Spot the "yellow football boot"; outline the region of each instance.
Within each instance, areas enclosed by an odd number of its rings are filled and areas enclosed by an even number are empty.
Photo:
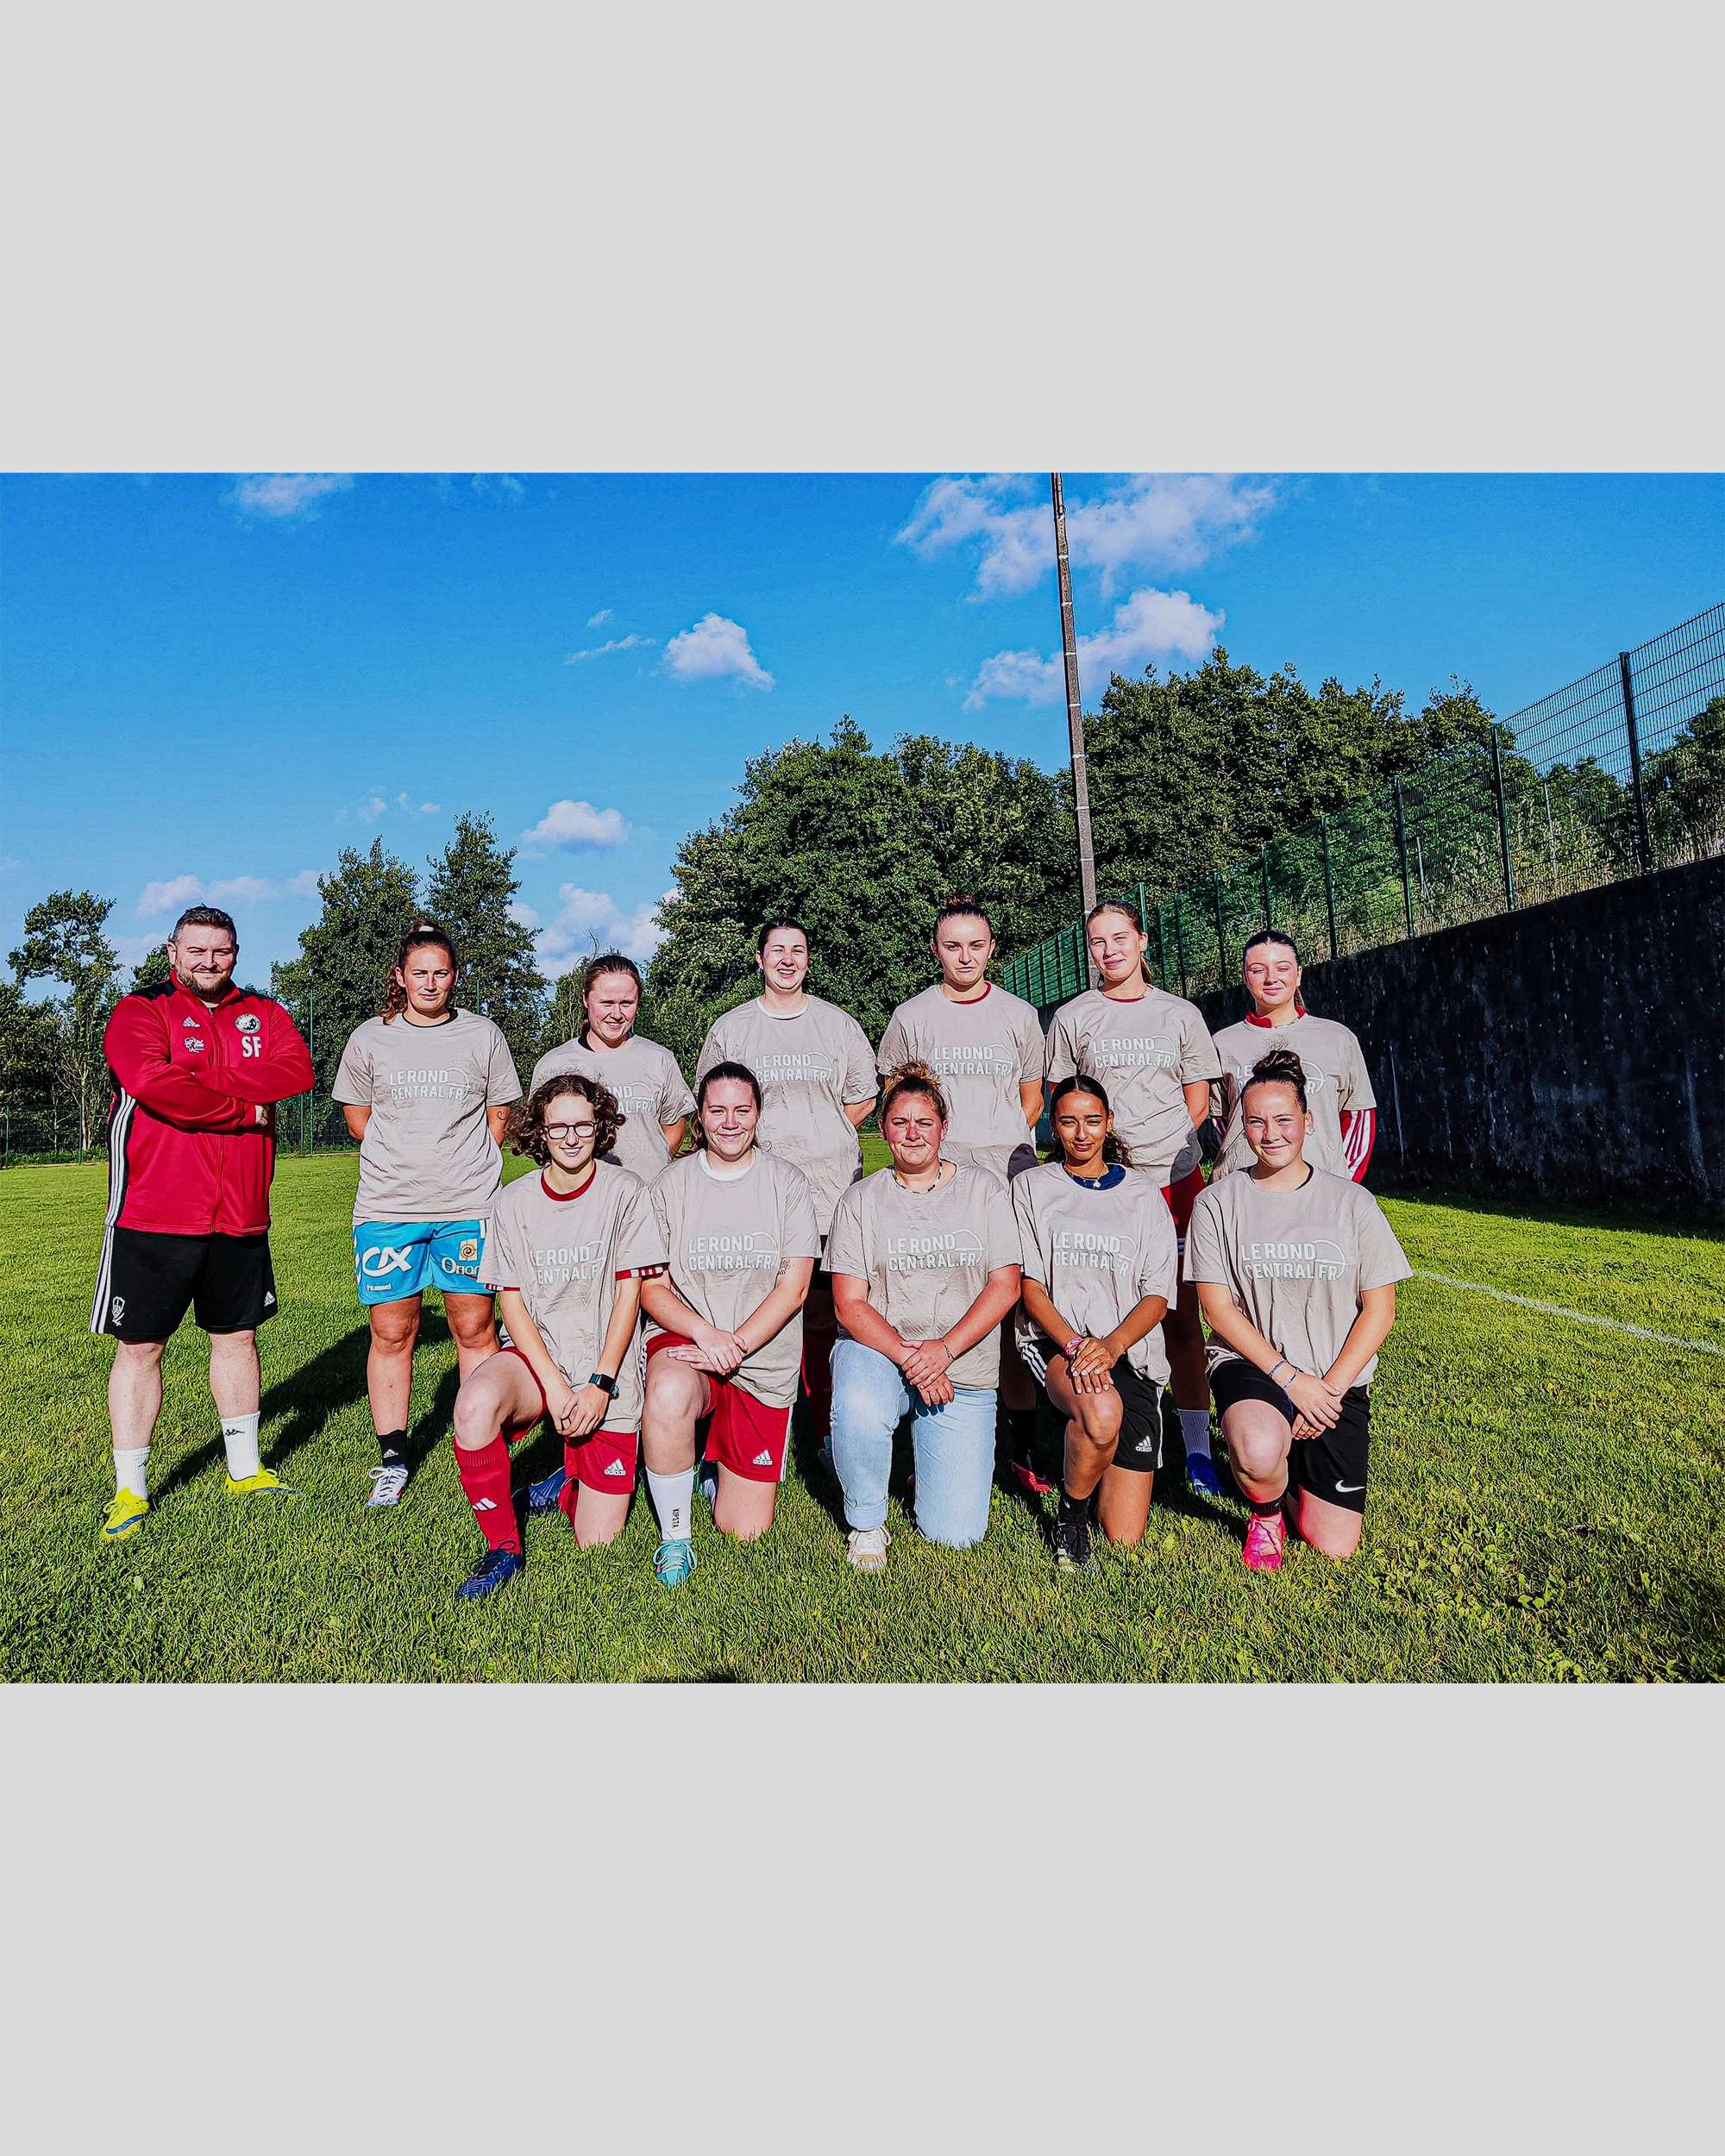
[[[129,1490],[122,1489],[117,1492],[110,1503],[102,1531],[104,1539],[117,1540],[129,1538],[136,1532],[149,1508],[148,1501]]]
[[[261,1466],[257,1473],[242,1480],[235,1480],[230,1475],[227,1479],[227,1488],[231,1494],[241,1495],[264,1492],[273,1492],[285,1495],[298,1495],[301,1492],[284,1483],[273,1470]]]

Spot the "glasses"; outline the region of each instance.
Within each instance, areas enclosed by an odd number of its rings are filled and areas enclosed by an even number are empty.
[[[596,1134],[597,1126],[593,1122],[576,1124],[557,1123],[546,1125],[544,1128],[547,1138],[556,1142],[584,1141],[592,1139]]]

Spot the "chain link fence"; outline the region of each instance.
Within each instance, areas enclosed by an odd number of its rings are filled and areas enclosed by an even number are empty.
[[[1314,963],[1725,851],[1725,605],[1717,605],[1492,726],[1489,743],[1433,761],[1215,874],[1157,900],[1131,891],[1145,920],[1157,981],[1191,996],[1233,985],[1245,939],[1266,926],[1285,931]],[[1089,982],[1082,922],[1074,922],[1006,963],[1007,987],[1044,1008],[1078,993]]]

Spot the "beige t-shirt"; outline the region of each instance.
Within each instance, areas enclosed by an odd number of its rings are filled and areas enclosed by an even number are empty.
[[[1263,1337],[1300,1370],[1321,1376],[1334,1363],[1358,1314],[1364,1291],[1411,1277],[1411,1269],[1380,1206],[1369,1193],[1346,1178],[1314,1169],[1302,1188],[1285,1192],[1266,1190],[1250,1173],[1239,1173],[1210,1184],[1195,1201],[1186,1236],[1184,1278],[1225,1286]],[[1214,1341],[1208,1351],[1211,1367],[1235,1357],[1234,1351]],[[1369,1385],[1377,1363],[1375,1356],[1352,1382]]]
[[[951,1110],[942,1155],[957,1162],[988,1166],[1003,1176],[1015,1153],[1028,1148],[1034,1157],[1019,1091],[1020,1083],[1041,1082],[1046,1066],[1046,1042],[1034,1006],[994,983],[982,997],[965,1003],[948,998],[938,983],[898,1006],[882,1035],[876,1061],[882,1076],[909,1059],[926,1062],[938,1075]]]
[[[679,1156],[655,1181],[649,1195],[668,1246],[671,1284],[689,1307],[718,1329],[735,1332],[771,1293],[783,1264],[798,1258],[819,1258],[820,1241],[810,1188],[802,1172],[792,1162],[757,1149],[744,1175],[724,1181],[707,1171],[702,1152]],[[743,1361],[731,1380],[764,1405],[787,1408],[795,1401],[801,1360],[802,1317],[799,1311],[775,1336]],[[648,1319],[648,1338],[666,1329]]]
[[[1048,1077],[1053,1083],[1076,1073],[1096,1078],[1107,1089],[1119,1139],[1134,1167],[1152,1171],[1158,1183],[1167,1184],[1201,1158],[1182,1090],[1184,1085],[1220,1077],[1220,1062],[1201,1014],[1194,1005],[1155,987],[1132,1002],[1113,1000],[1097,990],[1085,991],[1060,1007],[1050,1029]]]
[[[945,1188],[921,1193],[906,1191],[888,1169],[844,1191],[837,1203],[827,1250],[827,1270],[867,1280],[869,1301],[908,1343],[932,1339],[952,1328],[976,1300],[993,1270],[1019,1263],[1019,1237],[1006,1184],[985,1169],[960,1163]],[[982,1339],[952,1363],[948,1374],[955,1388],[990,1390],[999,1382],[999,1327],[991,1326]]]
[[[1340,1127],[1340,1113],[1376,1108],[1377,1103],[1357,1037],[1346,1025],[1307,1013],[1281,1026],[1270,1027],[1246,1019],[1224,1029],[1214,1037],[1214,1044],[1233,1096],[1220,1154],[1212,1172],[1212,1180],[1254,1165],[1254,1156],[1244,1132],[1240,1094],[1254,1064],[1273,1050],[1290,1049],[1299,1056],[1305,1069],[1308,1105],[1314,1120],[1304,1148],[1304,1157],[1314,1167],[1337,1175],[1348,1175]],[[1212,1091],[1218,1116],[1224,1107],[1224,1088],[1219,1083]]]
[[[607,1158],[650,1183],[671,1157],[662,1128],[691,1114],[695,1100],[674,1056],[662,1044],[631,1035],[615,1050],[600,1050],[573,1039],[549,1050],[536,1064],[527,1089],[530,1095],[545,1078],[567,1073],[586,1076],[605,1085],[616,1098],[625,1119]]]
[[[571,1197],[553,1193],[539,1171],[518,1178],[497,1199],[478,1275],[481,1286],[517,1289],[555,1364],[571,1387],[579,1391],[599,1364],[619,1277],[667,1263],[666,1241],[643,1181],[627,1170],[601,1160],[589,1184]],[[638,1351],[625,1351],[603,1427],[630,1432],[640,1428],[643,1395]]]
[[[1161,1295],[1171,1307],[1177,1299],[1177,1244],[1172,1216],[1160,1187],[1145,1175],[1129,1173],[1112,1189],[1088,1188],[1052,1162],[1021,1174],[1012,1185],[1024,1275],[1042,1284],[1058,1313],[1075,1330],[1100,1338],[1113,1332],[1145,1295]],[[1170,1376],[1160,1323],[1126,1351],[1126,1362],[1141,1376],[1164,1386]],[[1038,1330],[1020,1306],[1015,1328],[1019,1344],[1038,1338]],[[1070,1332],[1051,1346],[1063,1350]]]
[[[460,1009],[449,1020],[434,1026],[416,1025],[405,1018],[367,1019],[353,1031],[343,1050],[333,1089],[336,1101],[373,1109],[361,1146],[354,1223],[358,1224],[457,1220],[489,1215],[501,1185],[502,1156],[486,1121],[486,1109],[518,1100],[522,1089],[504,1036],[492,1020]]]
[[[847,1012],[812,995],[801,1011],[788,1018],[775,1017],[757,997],[719,1016],[709,1030],[696,1065],[696,1083],[717,1062],[737,1061],[753,1071],[762,1089],[762,1106],[756,1142],[760,1149],[794,1163],[807,1178],[819,1232],[827,1233],[838,1193],[862,1175],[860,1140],[843,1108],[875,1099],[877,1089],[872,1050],[861,1028]]]

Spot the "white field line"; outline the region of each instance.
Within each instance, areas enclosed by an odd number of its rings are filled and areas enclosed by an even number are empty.
[[[1666,1335],[1645,1327],[1511,1294],[1491,1286],[1463,1281],[1434,1271],[1414,1268],[1414,1276],[1485,1295],[1534,1311],[1650,1340],[1717,1357],[1725,1357],[1725,1348],[1715,1344]]]

